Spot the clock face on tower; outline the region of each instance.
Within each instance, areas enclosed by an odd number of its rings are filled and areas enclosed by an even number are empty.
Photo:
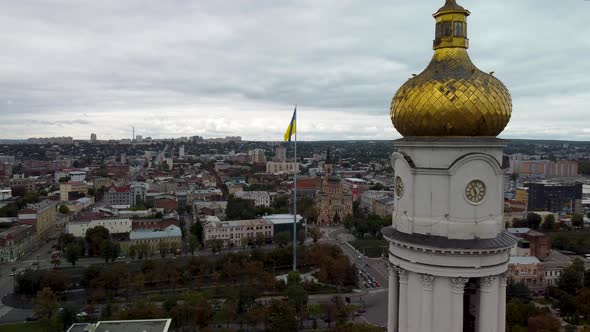
[[[465,189],[465,196],[468,201],[475,204],[482,202],[485,197],[486,192],[486,188],[484,183],[482,181],[478,180],[472,180],[472,181],[468,183]]]
[[[397,176],[396,178],[395,185],[395,192],[397,197],[400,198],[403,196],[404,192],[404,185],[402,181],[401,177]]]

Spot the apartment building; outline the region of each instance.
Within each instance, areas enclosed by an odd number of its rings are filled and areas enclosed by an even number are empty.
[[[49,236],[51,231],[55,229],[57,218],[57,202],[47,200],[34,204],[29,204],[23,209],[18,212],[18,223],[32,225],[35,229],[36,234],[38,238],[45,238]]]

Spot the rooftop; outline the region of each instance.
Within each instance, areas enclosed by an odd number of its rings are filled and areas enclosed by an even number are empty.
[[[170,225],[163,230],[158,230],[144,229],[134,230],[129,233],[130,240],[156,239],[158,238],[181,237],[182,235],[181,230],[178,226],[174,225]]]
[[[166,332],[170,329],[171,319],[148,319],[146,320],[132,320],[110,321],[101,321],[97,322],[95,327],[94,332],[161,332]]]
[[[509,262],[509,266],[510,264],[517,265],[537,264],[541,262],[540,261],[537,257],[533,256],[511,256]]]
[[[269,215],[263,216],[263,220],[264,219],[274,224],[289,224],[293,223],[294,217],[292,214],[272,214],[274,215]],[[297,222],[300,222],[303,218],[301,215],[297,215]]]
[[[523,227],[519,227],[521,228],[507,228],[507,231],[512,234],[526,234],[532,230],[529,228]]]

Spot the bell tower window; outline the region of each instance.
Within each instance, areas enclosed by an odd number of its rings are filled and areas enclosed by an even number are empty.
[[[457,21],[455,22],[454,23],[454,36],[457,37],[465,37],[463,26],[463,22]]]
[[[442,25],[442,36],[445,37],[449,37],[452,35],[451,32],[452,28],[451,26],[451,22],[443,22]]]
[[[442,23],[438,22],[439,23],[436,23],[435,35],[435,39],[438,40],[440,40],[442,36]]]

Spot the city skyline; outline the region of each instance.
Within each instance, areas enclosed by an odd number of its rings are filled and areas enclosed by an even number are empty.
[[[2,38],[5,48],[0,74],[3,88],[0,97],[0,139],[57,136],[71,136],[77,139],[88,139],[91,132],[101,139],[131,138],[130,123],[138,127],[137,134],[155,138],[199,135],[205,137],[240,136],[245,140],[280,140],[294,104],[298,103],[300,140],[396,139],[401,136],[393,129],[389,116],[389,101],[396,88],[426,65],[432,53],[431,45],[434,34],[430,15],[441,1],[430,0],[419,4],[402,1],[380,1],[370,7],[360,1],[313,1],[265,4],[245,2],[219,3],[174,3],[155,2],[147,6],[140,2],[105,2],[80,5],[64,1],[33,5],[24,3],[3,4]],[[532,0],[515,3],[508,0],[483,3],[467,0],[461,3],[473,12],[469,22],[470,55],[483,71],[495,73],[509,88],[513,99],[513,116],[502,138],[590,140],[590,124],[582,112],[590,99],[590,80],[584,75],[590,64],[580,56],[588,43],[584,33],[586,11],[590,10],[589,2],[573,1],[555,6],[553,2]],[[568,24],[551,24],[555,18],[567,16]],[[537,33],[530,35],[530,26],[535,26]]]

